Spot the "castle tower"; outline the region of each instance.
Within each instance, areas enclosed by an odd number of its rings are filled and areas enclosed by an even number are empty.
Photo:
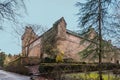
[[[25,46],[30,46],[28,45],[38,37],[34,31],[33,31],[32,27],[30,27],[26,26],[25,31],[21,38],[22,42],[22,52],[26,57],[27,52],[26,51],[28,50],[25,50]]]
[[[57,33],[57,38],[62,38],[60,39],[65,38],[66,38],[66,25],[67,25],[65,20],[63,16],[62,18],[61,18],[57,21],[55,22],[54,27],[56,27]]]

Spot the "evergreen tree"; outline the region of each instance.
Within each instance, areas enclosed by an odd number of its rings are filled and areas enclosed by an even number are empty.
[[[3,66],[6,54],[4,52],[0,52],[0,66]]]
[[[101,57],[103,52],[102,45],[102,38],[103,40],[102,36],[105,32],[106,34],[106,29],[108,33],[108,29],[110,34],[113,33],[117,33],[113,30],[113,26],[108,26],[110,25],[109,22],[111,23],[112,19],[112,16],[111,15],[114,8],[115,6],[116,8],[115,4],[119,1],[117,0],[85,0],[83,3],[79,2],[76,3],[76,6],[79,7],[79,13],[77,14],[79,17],[78,22],[79,20],[79,24],[83,32],[88,30],[90,25],[91,26],[98,32],[98,47],[99,63],[99,72],[100,80],[102,80],[102,70],[101,65],[102,61],[102,57]],[[104,36],[106,36],[105,34]]]

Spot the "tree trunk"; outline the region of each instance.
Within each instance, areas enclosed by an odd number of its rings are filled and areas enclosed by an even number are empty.
[[[102,78],[102,65],[101,67],[102,59],[102,55],[101,57],[102,53],[102,36],[101,31],[102,33],[101,28],[101,21],[102,23],[101,18],[102,18],[101,9],[101,0],[99,0],[99,4],[98,2],[99,8],[98,12],[99,14],[98,21],[98,25],[99,29],[98,27],[99,31],[99,76],[100,80],[104,80]]]

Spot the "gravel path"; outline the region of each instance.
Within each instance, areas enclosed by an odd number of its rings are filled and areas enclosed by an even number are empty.
[[[30,80],[30,77],[21,75],[19,74],[8,72],[1,70],[0,71],[0,80]]]

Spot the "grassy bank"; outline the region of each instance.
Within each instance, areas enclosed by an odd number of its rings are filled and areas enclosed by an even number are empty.
[[[99,76],[98,73],[94,72],[90,73],[77,73],[67,74],[63,76],[66,78],[70,78],[76,80],[99,80]],[[102,75],[103,76],[103,80],[120,80],[120,77],[117,77],[111,73],[107,73]]]

